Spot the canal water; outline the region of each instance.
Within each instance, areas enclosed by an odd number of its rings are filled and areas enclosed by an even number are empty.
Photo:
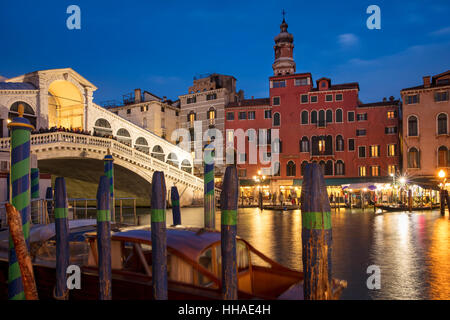
[[[333,274],[335,278],[347,280],[348,286],[341,299],[450,299],[450,223],[447,211],[445,217],[441,217],[439,211],[427,211],[410,213],[398,212],[376,214],[371,210],[362,211],[358,209],[342,210],[338,213],[332,212],[333,243],[332,262]],[[239,209],[238,218],[238,235],[250,242],[253,246],[277,262],[297,270],[302,270],[301,259],[302,252],[301,243],[301,214],[300,210],[282,212],[266,210],[262,211],[256,208]],[[182,225],[203,226],[203,208],[181,208]],[[366,269],[373,264],[379,266],[381,273],[381,290],[369,290],[366,283],[369,276]],[[139,209],[142,223],[149,223],[148,209]],[[167,222],[169,226],[172,222],[172,216],[170,208],[167,212]],[[220,214],[216,215],[216,226],[220,227]]]

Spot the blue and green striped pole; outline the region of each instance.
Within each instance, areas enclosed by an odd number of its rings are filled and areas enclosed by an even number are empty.
[[[100,178],[97,194],[97,237],[98,259],[99,287],[100,294],[99,295],[100,300],[112,300],[112,292],[111,287],[112,283],[111,262],[111,228],[110,223],[111,219],[110,214],[110,189],[108,177],[103,175]]]
[[[331,263],[332,241],[331,212],[329,200],[323,175],[320,166],[316,163],[312,163],[305,166],[302,187],[302,200],[301,204],[302,224],[302,257],[304,277],[304,300],[322,300],[331,299]]]
[[[215,229],[215,197],[214,174],[214,149],[210,145],[206,145],[204,149],[204,228],[210,228]]]
[[[176,186],[172,186],[171,189],[171,195],[172,211],[173,221],[173,225],[181,225],[181,221],[180,204],[180,200],[178,190]]]
[[[236,167],[231,165],[226,168],[220,200],[221,208],[221,241],[222,263],[222,292],[224,300],[236,300],[238,297],[237,270],[236,245],[237,223],[237,218],[239,181]]]
[[[39,199],[40,195],[39,194],[39,169],[37,168],[31,168],[31,198],[34,199]]]
[[[69,228],[68,223],[68,203],[65,180],[62,176],[55,179],[55,191],[54,195],[55,211],[55,222],[56,244],[56,279],[55,298],[59,300],[67,300],[67,295],[68,291],[66,282],[67,280],[66,276],[67,268],[69,265],[69,243],[68,232]]]
[[[23,234],[28,247],[29,245],[30,215],[31,213],[30,201],[31,203],[30,184],[30,131],[34,128],[27,119],[23,117],[23,105],[19,105],[19,117],[14,118],[12,122],[7,125],[11,130],[11,148],[10,152],[11,156],[10,183],[11,190],[10,195],[12,204],[21,214]],[[24,300],[25,296],[20,269],[18,263],[14,245],[10,236],[9,243],[9,260],[8,283],[8,298],[12,300]]]
[[[114,189],[114,165],[113,160],[114,162],[112,155],[109,154],[109,150],[108,149],[108,153],[104,158],[104,173],[107,178],[108,176],[109,183],[110,197],[111,205],[110,207],[112,219],[115,223],[115,210]]]
[[[164,173],[160,171],[155,171],[152,178],[151,211],[151,230],[152,252],[152,269],[153,291],[153,296],[155,300],[168,300],[167,267],[166,221],[166,189]]]

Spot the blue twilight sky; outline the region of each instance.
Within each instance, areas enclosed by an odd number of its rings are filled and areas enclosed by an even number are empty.
[[[99,1],[63,0],[53,1],[3,0],[0,4],[0,75],[8,78],[36,70],[71,67],[99,88],[94,94],[94,101],[98,103],[104,100],[119,99],[137,87],[171,99],[186,93],[195,74],[218,72],[236,76],[238,89],[244,89],[246,97],[268,97],[268,77],[272,75],[273,39],[278,33],[282,18],[281,11],[285,9],[289,32],[294,35],[294,57],[297,64],[297,72],[312,72],[314,80],[324,76],[332,78],[332,83],[360,82],[360,96],[363,102],[372,102],[391,95],[399,97],[399,89],[420,84],[423,75],[433,75],[450,69],[450,0],[438,0],[385,1],[379,0],[265,1],[261,0],[221,1],[171,1]],[[75,4],[81,8],[81,30],[68,30],[66,26],[67,6]],[[373,3],[381,8],[381,30],[368,30],[366,8]]]

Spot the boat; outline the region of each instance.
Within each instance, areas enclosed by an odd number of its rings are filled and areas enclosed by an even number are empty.
[[[221,233],[210,229],[178,226],[167,228],[167,248],[168,300],[221,300]],[[151,231],[148,226],[118,228],[111,236],[112,280],[112,300],[130,300],[152,299],[152,270]],[[238,299],[303,299],[303,273],[286,267],[272,260],[256,249],[242,238],[237,237]],[[85,225],[85,233],[71,239],[71,262],[79,265],[81,269],[81,290],[74,289],[69,291],[69,298],[76,300],[97,300],[99,295],[96,232]],[[42,246],[34,251],[34,271],[40,299],[52,299],[55,282],[55,259],[51,261],[48,246],[54,244],[51,240],[41,242]],[[0,257],[0,299],[7,297],[7,287],[6,283],[8,266],[7,258]],[[346,282],[332,279],[332,297],[337,300],[346,286]],[[76,233],[78,228],[72,228],[71,234]],[[81,237],[85,241],[78,241]]]
[[[383,211],[394,212],[398,212],[409,211],[409,207],[406,205],[397,205],[395,206],[391,205],[387,205],[377,204],[375,208],[380,209]],[[425,206],[416,206],[412,207],[412,211],[417,211],[434,210],[439,208],[440,206],[437,204],[430,206],[431,205]]]

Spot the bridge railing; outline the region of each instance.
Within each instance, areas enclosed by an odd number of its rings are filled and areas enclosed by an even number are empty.
[[[66,132],[51,132],[53,133],[35,134],[31,136],[31,143],[32,151],[35,146],[58,143],[62,144],[66,143],[86,146],[87,145],[110,150],[111,152],[115,152],[129,161],[135,162],[152,168],[152,169],[164,171],[166,175],[169,175],[172,179],[181,180],[192,185],[196,188],[202,190],[203,188],[203,180],[197,177],[192,174],[171,165],[140,151],[137,150],[113,139]],[[0,138],[0,150],[10,150],[10,138]]]

